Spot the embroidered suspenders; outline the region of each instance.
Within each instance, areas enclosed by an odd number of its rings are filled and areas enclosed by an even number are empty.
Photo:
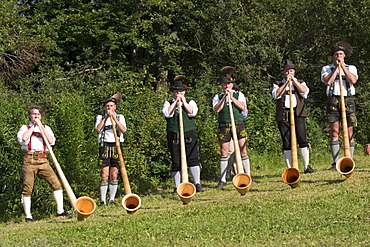
[[[347,96],[352,96],[351,89],[349,84],[347,80],[346,79],[345,75],[342,75],[342,79],[346,84],[347,92]],[[330,86],[329,91],[329,96],[333,96],[334,92],[334,84],[333,82]],[[335,80],[339,80],[339,75],[337,75],[335,79]],[[349,65],[345,65],[347,69],[349,69]],[[333,67],[332,69],[334,69]]]
[[[32,144],[31,146],[32,138],[32,137],[42,138],[42,143],[43,141],[43,149],[46,154],[46,145],[43,138],[42,137],[42,134],[39,132],[33,132],[30,137],[30,140],[28,146],[28,150],[31,151],[32,149]],[[29,125],[27,125],[27,128],[29,129],[32,127]],[[45,129],[45,124],[44,127]]]
[[[107,130],[112,129],[112,125],[107,125],[103,127],[103,130],[101,136],[101,141],[100,143],[102,147],[104,146],[104,142],[105,132]],[[120,136],[121,134],[121,132],[117,126],[116,125],[117,135]],[[117,118],[119,122],[120,120],[120,115],[117,114]],[[105,116],[105,114],[100,115],[102,116],[102,120]]]

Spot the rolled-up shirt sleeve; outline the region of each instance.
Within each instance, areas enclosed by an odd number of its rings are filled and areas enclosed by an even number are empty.
[[[306,88],[306,92],[304,93],[299,92],[300,95],[305,99],[307,99],[307,97],[310,91],[305,81],[304,83],[303,81],[302,86],[304,86]]]
[[[212,100],[212,106],[214,107],[220,100],[218,95],[215,95]]]
[[[192,99],[189,103],[189,104],[192,108],[192,113],[187,115],[190,117],[193,117],[197,115],[198,111],[198,108],[196,102],[193,100]]]
[[[162,111],[162,112],[166,118],[170,118],[173,117],[174,113],[174,112],[171,114],[168,113],[168,108],[170,107],[170,103],[167,101],[163,104]]]
[[[23,146],[24,145],[28,145],[29,143],[29,139],[24,141],[23,141],[22,137],[23,135],[28,129],[26,125],[23,125],[20,129],[17,135],[17,139],[19,143]]]
[[[273,87],[272,93],[272,97],[276,100],[281,98],[281,96],[278,97],[276,94],[276,92],[279,88],[280,87],[276,84],[274,84]]]

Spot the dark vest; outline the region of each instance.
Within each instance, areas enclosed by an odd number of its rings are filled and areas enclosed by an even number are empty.
[[[225,103],[222,109],[218,114],[218,122],[221,123],[231,123],[229,107],[229,105]],[[242,110],[238,109],[232,102],[232,106],[234,117],[234,121],[237,122],[242,121],[243,119],[242,114]],[[237,99],[239,98],[239,92],[234,92],[233,95],[234,98]],[[221,94],[218,95],[219,99],[221,99],[223,95]]]
[[[297,105],[294,110],[295,110],[295,116],[300,117],[307,117],[307,114],[304,99],[299,93],[299,92],[296,88],[293,92],[295,96],[297,101]],[[286,91],[285,92],[282,96],[282,97],[276,100],[276,113],[275,117],[276,121],[283,121],[285,112],[285,95],[288,94],[289,96],[289,91],[284,90]],[[281,81],[277,81],[276,83],[279,87],[285,84]],[[297,80],[301,83],[304,82],[301,80]]]
[[[179,133],[179,116],[178,111],[176,108],[174,111],[174,115],[170,118],[166,118],[167,124],[167,131],[170,131],[175,133]],[[189,117],[185,110],[185,109],[182,105],[182,114],[183,122],[184,132],[188,132],[188,131],[196,129],[195,121],[194,117]],[[188,104],[191,101],[187,99],[186,100]],[[168,101],[171,105],[173,101],[171,100],[172,101]]]

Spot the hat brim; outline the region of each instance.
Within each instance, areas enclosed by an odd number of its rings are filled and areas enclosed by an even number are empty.
[[[234,81],[232,80],[226,79],[228,80],[220,80],[220,83],[234,83]]]
[[[172,86],[171,91],[180,90],[186,91],[188,89],[186,88],[173,87]]]

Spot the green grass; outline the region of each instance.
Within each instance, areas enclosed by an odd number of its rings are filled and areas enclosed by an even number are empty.
[[[319,172],[312,174],[302,174],[300,188],[292,189],[281,181],[281,173],[285,169],[282,157],[277,155],[266,155],[250,154],[253,176],[256,182],[252,186],[247,196],[241,197],[229,181],[227,187],[221,190],[215,188],[217,181],[204,181],[206,192],[196,194],[189,205],[183,206],[178,197],[170,194],[171,188],[161,193],[141,197],[143,204],[136,215],[128,215],[122,207],[111,206],[98,208],[85,222],[78,222],[75,217],[65,218],[51,218],[30,223],[10,223],[0,225],[0,246],[370,246],[369,198],[370,156],[356,156],[356,168],[353,179],[347,179],[335,171],[327,170],[331,163],[330,157],[322,154],[311,154],[311,165]]]

